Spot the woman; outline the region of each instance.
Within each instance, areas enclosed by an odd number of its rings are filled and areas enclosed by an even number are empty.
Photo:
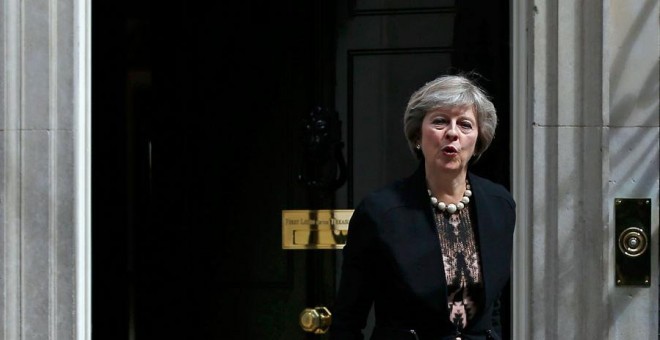
[[[330,331],[331,339],[360,339],[372,304],[375,312],[375,327],[370,339],[502,339],[499,315],[499,298],[510,276],[515,212],[515,204],[510,194],[504,187],[469,172],[469,164],[477,160],[492,141],[497,123],[496,109],[484,92],[466,76],[441,76],[424,85],[411,96],[404,115],[404,130],[410,149],[421,162],[412,175],[374,192],[365,197],[355,209],[349,225],[348,239],[343,251],[342,273]]]

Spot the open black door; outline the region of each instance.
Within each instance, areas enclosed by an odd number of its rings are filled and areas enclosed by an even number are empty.
[[[472,171],[510,188],[509,105],[509,2],[469,0],[453,1],[392,1],[353,1],[347,6],[339,6],[337,56],[337,106],[346,125],[348,169],[348,183],[339,196],[339,203],[352,208],[370,191],[391,181],[411,174],[417,165],[407,146],[403,132],[402,118],[409,97],[420,86],[440,75],[461,72],[474,72],[482,75],[479,82],[491,96],[498,112],[499,123],[494,141],[479,161],[471,167]],[[502,298],[503,330],[505,338],[510,337],[510,295],[507,291]],[[369,336],[373,322],[373,315],[366,332]]]
[[[287,339],[324,338],[304,331],[298,322],[301,311],[334,297],[334,251],[282,250],[281,210],[332,208],[334,195],[322,194],[299,177],[304,166],[304,119],[318,107],[332,109],[334,98],[334,4],[317,1],[256,1],[227,4],[222,2],[165,4],[142,1],[98,3],[93,6],[93,270],[93,339]]]

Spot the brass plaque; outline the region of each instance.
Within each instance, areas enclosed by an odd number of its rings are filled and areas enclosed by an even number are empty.
[[[651,225],[651,199],[645,198],[638,199],[634,198],[616,198],[614,202],[615,204],[615,282],[617,286],[637,286],[650,287],[651,281],[651,251],[650,247]]]
[[[282,249],[341,249],[345,244],[348,231],[348,223],[353,213],[353,209],[341,209],[337,210],[282,210]]]

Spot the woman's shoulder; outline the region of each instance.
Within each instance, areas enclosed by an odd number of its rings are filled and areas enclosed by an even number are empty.
[[[414,194],[413,185],[408,177],[390,182],[375,189],[366,194],[361,200],[360,205],[367,206],[373,209],[381,210],[381,211],[409,205]]]
[[[384,185],[383,185],[372,190],[365,195],[362,201],[371,202],[373,201],[381,203],[389,202],[397,200],[401,194],[401,190],[403,186],[402,180],[397,180]]]
[[[470,173],[468,179],[469,177],[470,184],[473,189],[477,189],[485,193],[490,196],[496,196],[504,199],[508,201],[515,206],[515,203],[512,195],[508,189],[501,184],[493,181],[489,179]]]

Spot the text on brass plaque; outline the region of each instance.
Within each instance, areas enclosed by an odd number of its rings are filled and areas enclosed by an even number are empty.
[[[282,249],[342,249],[345,243],[348,230],[348,223],[353,213],[353,209],[341,209],[333,210],[328,209],[324,210],[282,210]]]

